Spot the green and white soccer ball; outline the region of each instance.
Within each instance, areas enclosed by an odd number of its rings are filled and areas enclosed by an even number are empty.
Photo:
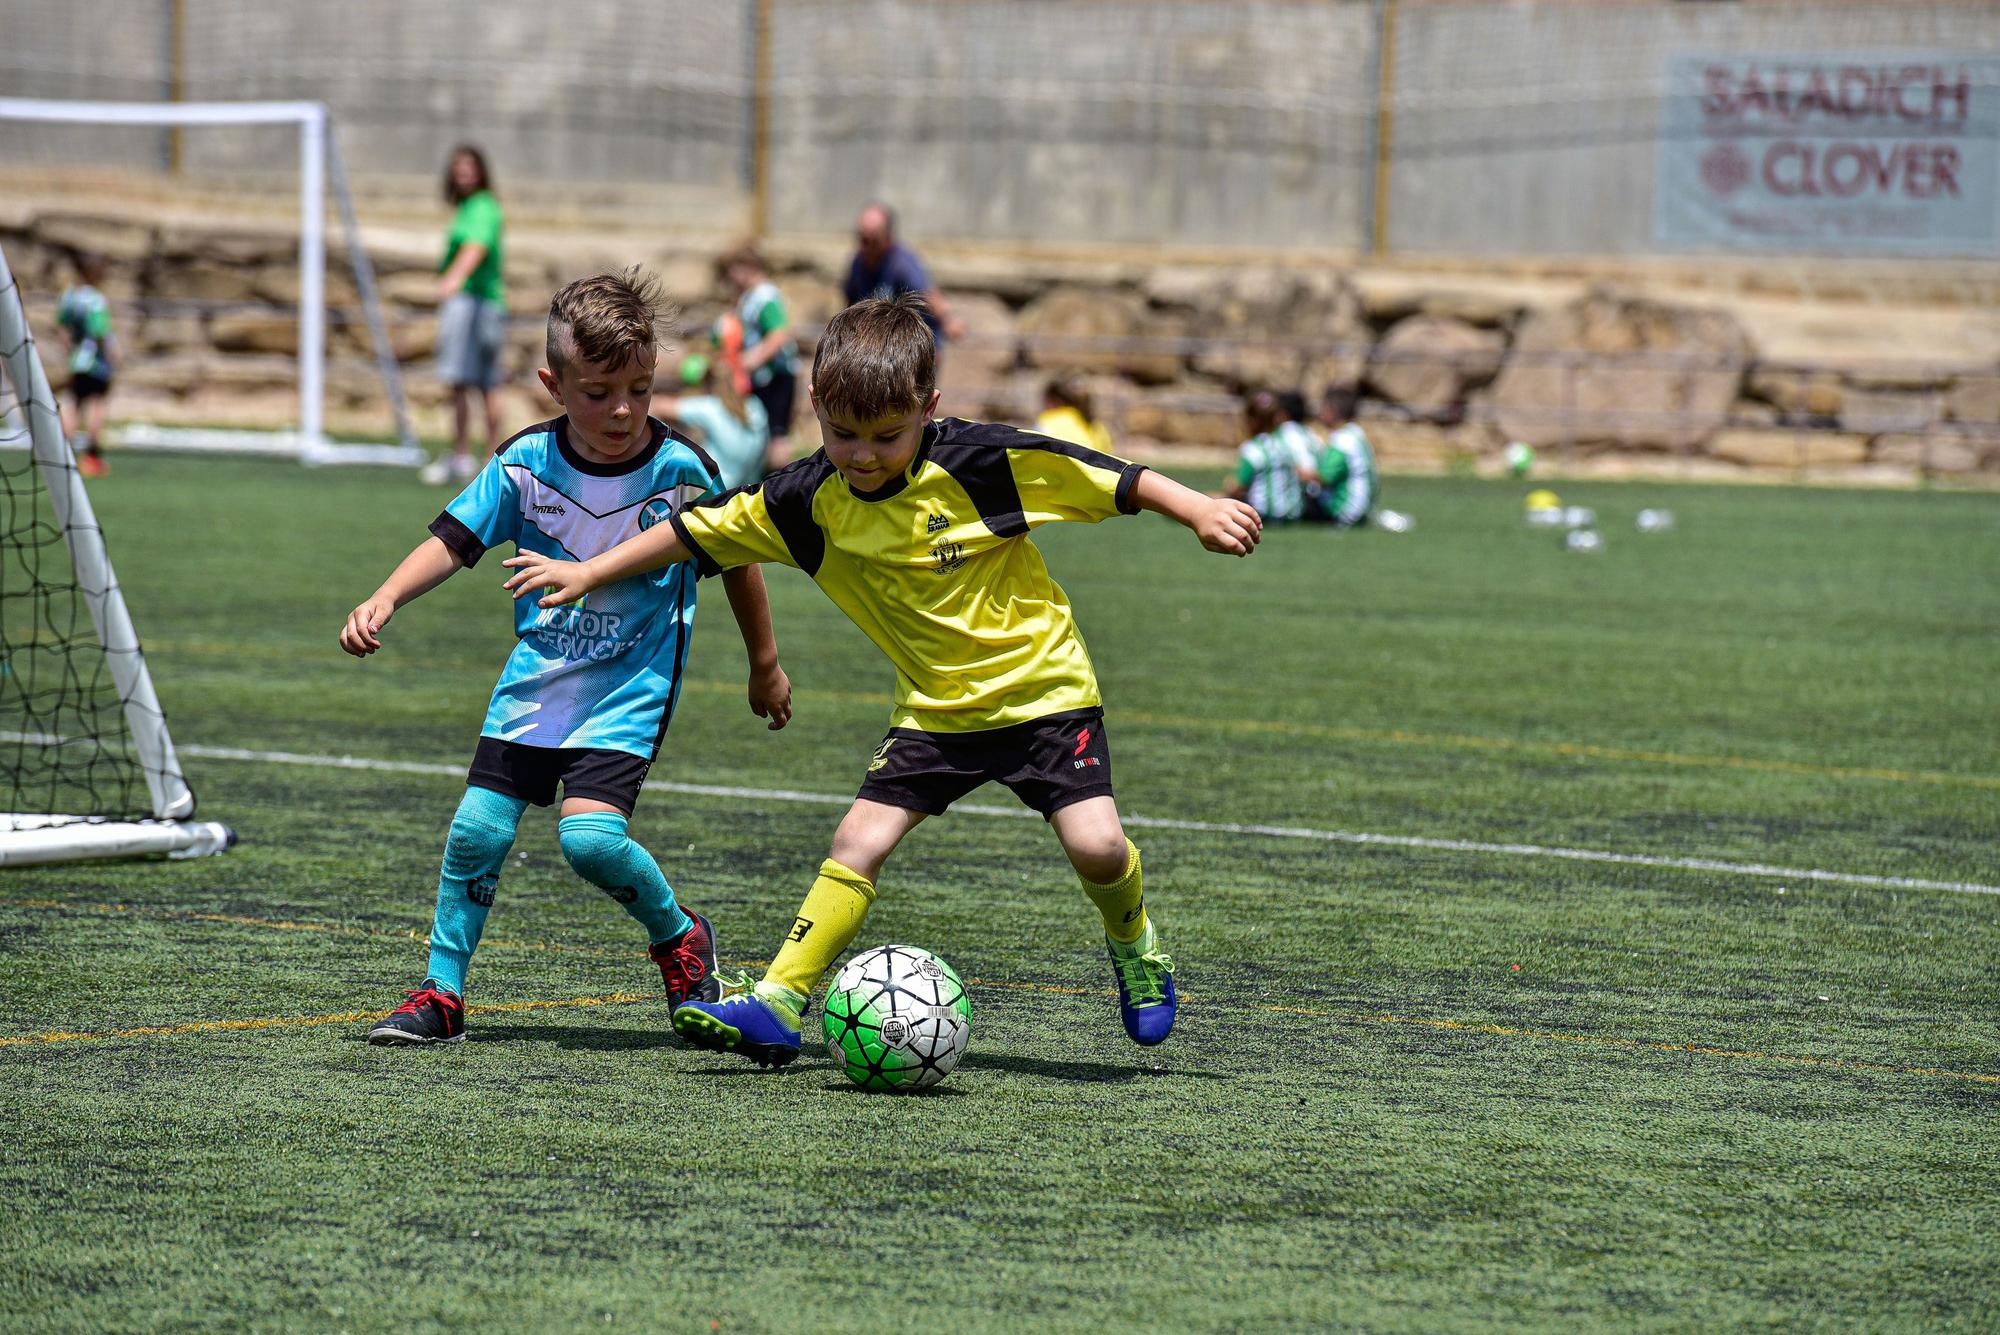
[[[950,965],[926,950],[893,944],[855,955],[839,972],[827,994],[823,1010],[823,1030],[829,1054],[851,1080],[865,1090],[903,1092],[926,1089],[942,1081],[958,1064],[970,1036],[970,1009],[962,981]]]

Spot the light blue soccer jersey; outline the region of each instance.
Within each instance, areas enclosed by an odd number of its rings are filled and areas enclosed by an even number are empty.
[[[574,605],[543,610],[532,592],[513,603],[518,642],[492,694],[481,735],[535,747],[611,749],[653,759],[677,701],[696,602],[696,566],[687,561],[604,586]],[[470,567],[490,548],[504,543],[569,560],[588,559],[652,526],[720,485],[717,470],[706,452],[652,418],[650,442],[634,459],[610,466],[584,459],[569,442],[566,416],[517,433],[429,528]]]

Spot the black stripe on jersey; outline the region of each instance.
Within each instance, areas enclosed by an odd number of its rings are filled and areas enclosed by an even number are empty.
[[[961,419],[946,419],[931,423],[931,439],[926,442],[925,456],[953,478],[973,502],[983,522],[996,537],[1009,538],[1029,531],[1007,455],[1008,448],[1030,448],[1042,439],[1002,424],[969,422]]]
[[[552,432],[564,418],[560,417],[534,424],[515,433],[500,444],[494,451],[494,457],[498,458],[504,455],[507,449],[517,442],[529,437]]]
[[[812,502],[818,490],[836,471],[822,450],[816,451],[757,482],[693,502],[688,508],[705,508],[722,505],[738,493],[763,493],[766,509],[798,568],[809,577],[816,575],[825,557],[825,536],[812,517]],[[695,556],[702,576],[709,577],[719,573],[721,569],[690,535],[678,511],[671,518],[676,534]]]
[[[1121,513],[1132,514],[1139,509],[1131,494],[1146,465],[1129,462],[1067,441],[997,423],[981,423],[958,419],[943,419],[935,423],[937,434],[927,453],[965,488],[990,530],[998,537],[1012,537],[1026,531],[1017,488],[1005,451],[1033,449],[1058,454],[1119,475],[1113,501]]]
[[[613,463],[598,463],[587,459],[574,448],[569,437],[570,422],[566,414],[552,423],[558,449],[563,461],[580,473],[595,476],[610,477],[625,476],[649,465],[668,437],[675,434],[660,419],[648,417],[649,439],[646,447],[632,457]]]
[[[475,566],[488,549],[474,533],[446,510],[429,524],[429,532],[441,540],[461,561],[466,569]]]
[[[721,474],[718,466],[710,455],[701,445],[657,419],[651,419],[665,431],[666,438],[671,439],[688,448],[699,460],[708,476],[712,490],[720,490],[722,483]]]
[[[659,726],[653,740],[651,759],[655,760],[674,715],[684,681],[692,627],[690,623],[683,621],[679,623],[675,662],[669,695],[664,705]],[[685,581],[690,577],[683,562],[674,568],[673,584],[665,600],[665,606],[679,607],[686,595]]]
[[[699,577],[710,578],[722,573],[722,569],[691,535],[684,522],[682,512],[676,509],[668,517],[677,537],[690,552],[696,564]],[[712,504],[723,498],[719,496],[695,502],[696,506]],[[733,493],[722,493],[727,496]]]

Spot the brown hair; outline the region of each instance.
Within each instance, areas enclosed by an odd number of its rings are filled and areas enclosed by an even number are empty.
[[[926,320],[927,305],[920,294],[908,291],[893,298],[861,300],[835,316],[827,325],[815,352],[811,388],[821,409],[860,422],[874,421],[925,406],[936,386],[936,349],[931,329]]]
[[[1068,407],[1073,409],[1088,423],[1095,423],[1092,398],[1081,376],[1073,373],[1066,373],[1049,381],[1045,388],[1045,399],[1058,407]]]
[[[714,266],[718,276],[726,277],[729,269],[738,264],[754,268],[760,272],[767,272],[767,266],[763,255],[755,240],[745,240],[732,247],[717,258]]]
[[[484,153],[476,146],[466,142],[454,147],[447,157],[443,178],[443,189],[445,200],[454,205],[461,203],[472,194],[493,189],[490,171]],[[478,182],[470,191],[461,191],[454,179],[454,167],[459,156],[469,157],[477,167]]]
[[[550,372],[560,376],[573,358],[614,368],[659,348],[662,326],[670,324],[674,312],[663,306],[659,279],[636,265],[618,274],[602,273],[570,283],[557,292],[550,303],[545,351]]]

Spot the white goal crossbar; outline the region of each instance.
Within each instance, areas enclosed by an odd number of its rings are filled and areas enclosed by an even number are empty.
[[[294,124],[300,134],[299,357],[300,420],[297,432],[272,434],[267,448],[255,452],[295,456],[310,464],[346,462],[416,466],[426,459],[409,424],[396,364],[375,309],[372,269],[355,225],[326,105],[318,102],[98,102],[0,97],[0,120],[169,127]],[[365,309],[399,427],[399,445],[331,445],[324,430],[326,343],[326,310],[324,293],[326,184],[332,170]],[[175,434],[154,427],[134,433],[127,443],[170,446]],[[236,443],[222,447],[229,452],[244,452],[243,433],[235,433]]]

